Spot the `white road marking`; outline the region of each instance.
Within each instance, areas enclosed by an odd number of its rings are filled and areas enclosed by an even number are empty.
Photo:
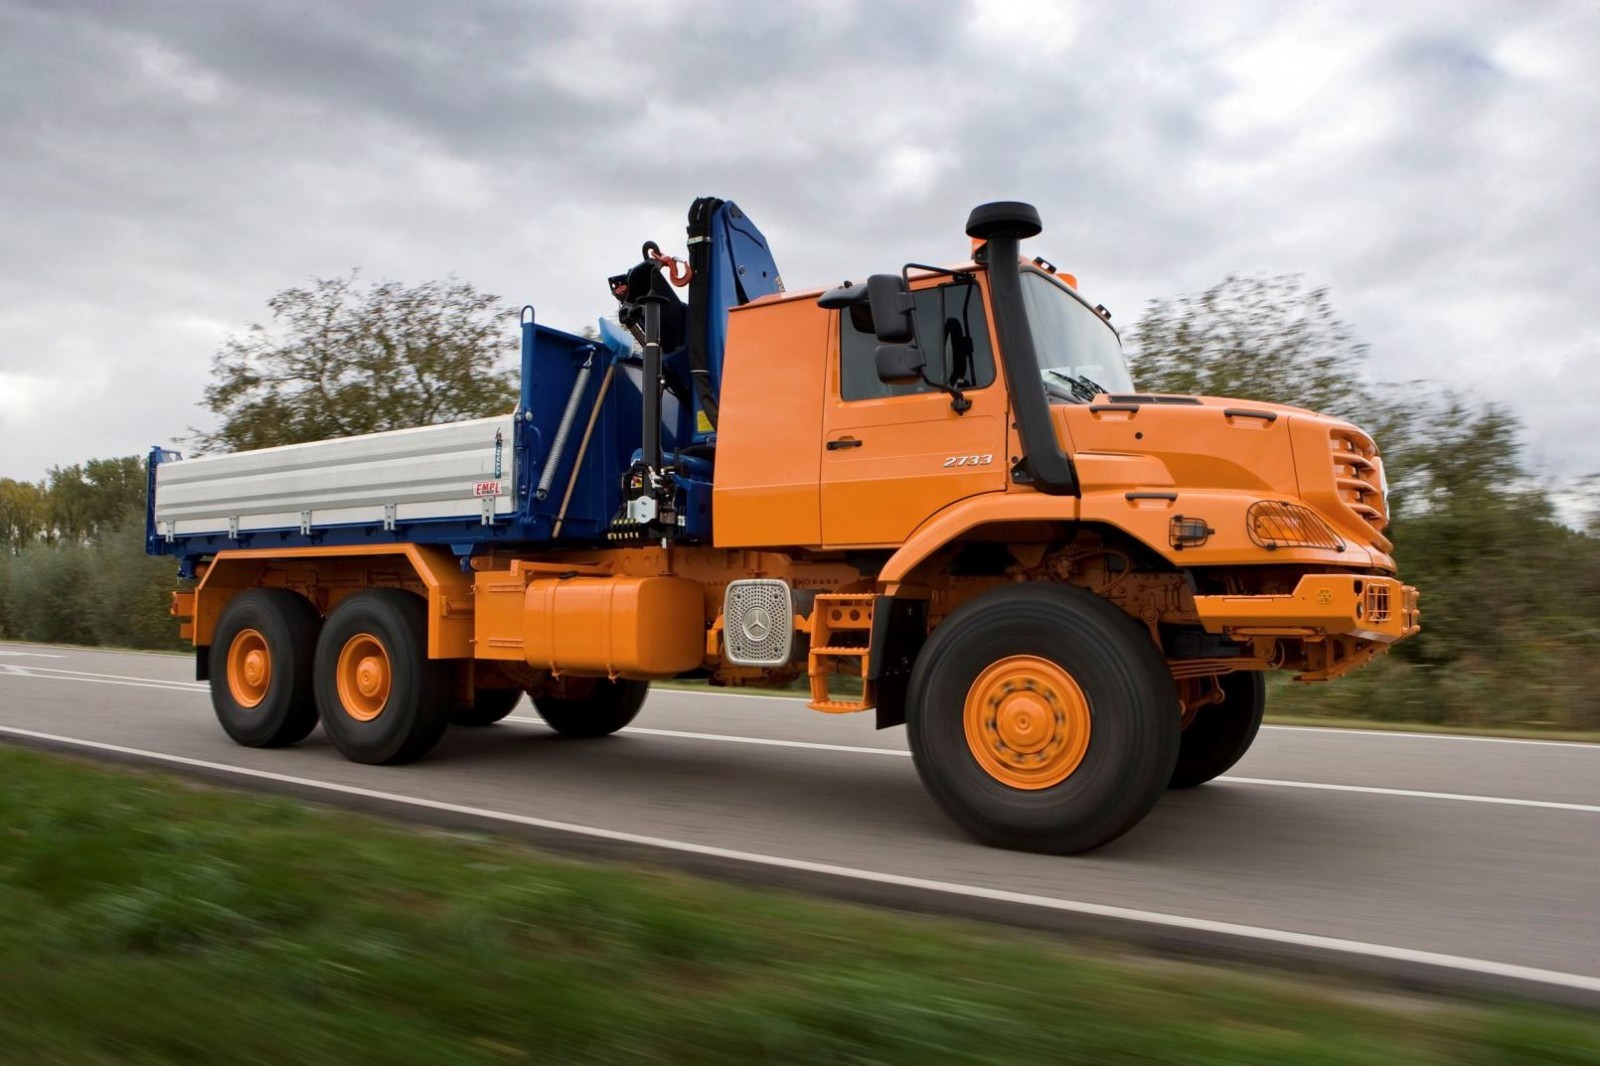
[[[4,650],[0,650],[0,656],[7,657],[38,657],[56,659],[66,658],[66,656],[59,654]]]
[[[1347,736],[1365,736],[1370,739],[1388,736],[1409,739],[1435,739],[1483,744],[1533,744],[1540,747],[1564,747],[1570,751],[1585,751],[1600,752],[1600,744],[1593,741],[1556,741],[1552,739],[1535,739],[1528,736],[1473,736],[1468,733],[1416,733],[1406,730],[1384,730],[1377,728],[1343,727],[1339,725],[1272,725],[1268,724],[1260,728],[1281,733],[1340,733]],[[650,695],[658,699],[662,696],[677,696],[744,699],[806,699],[802,694],[767,690],[729,691],[707,688],[702,689],[657,687]],[[125,652],[103,648],[72,648],[73,652],[97,655],[131,655]],[[53,655],[39,651],[0,651],[0,655],[35,655],[43,658],[64,659],[67,655]],[[166,651],[152,651],[143,654],[176,659],[188,657]],[[58,645],[40,645],[40,647],[58,647]]]
[[[1217,778],[1215,783],[1310,789],[1422,799],[1481,803],[1595,813],[1600,813],[1600,805],[1379,787],[1232,776]],[[884,747],[854,746],[670,730],[630,726],[623,732],[684,739],[834,751],[910,758],[911,751]],[[511,716],[508,721],[543,725],[538,718]]]
[[[1267,731],[1341,734],[1372,739],[1397,738],[1431,741],[1458,741],[1478,743],[1534,745],[1600,753],[1600,742],[1558,740],[1445,733],[1416,732],[1375,728],[1266,724],[1261,727]],[[806,699],[803,695],[758,690],[749,692],[727,691],[711,688],[698,690],[660,686],[652,694],[654,698],[678,696],[689,698],[781,699],[796,702]],[[75,652],[95,654],[129,654],[110,650],[90,648],[74,648]],[[64,658],[68,656],[28,652],[0,652],[0,654],[39,655],[55,658]],[[148,654],[176,659],[188,657],[173,653],[152,652]],[[141,678],[137,680],[157,680]]]
[[[1480,959],[1290,931],[954,883],[725,848],[570,823],[155,752],[0,725],[0,733],[285,784],[327,792],[668,851],[963,897],[1311,949],[1336,952],[1565,988],[1600,994],[1600,978]]]
[[[1389,737],[1422,740],[1442,740],[1544,746],[1600,753],[1600,743],[1587,741],[1553,740],[1446,733],[1431,733],[1371,728],[1265,724],[1260,728],[1273,731],[1340,734],[1369,738]],[[726,691],[708,688],[702,691],[679,688],[660,687],[652,691],[652,699],[666,694],[689,697],[780,699],[796,702],[806,700],[805,695],[768,692],[748,692]]]
[[[1600,813],[1600,805],[1585,804],[1427,791],[1313,782],[1255,778],[1226,775],[1217,779],[1212,783],[1234,785],[1254,785],[1345,792],[1411,798],[1530,807],[1591,813]]]
[[[207,683],[169,680],[154,678],[104,674],[65,670],[59,668],[7,665],[7,673],[39,679],[79,681],[183,691],[205,692],[209,689]]]
[[[834,751],[846,753],[911,757],[911,751],[872,746],[857,746],[812,742],[668,730],[646,727],[630,726],[624,731],[631,733],[676,738],[704,740],[727,743],[741,743],[791,748]],[[543,724],[538,718],[512,717],[513,721]]]
[[[1294,788],[1428,800],[1479,803],[1600,814],[1600,805],[1343,784],[1230,776],[1216,779],[1218,784]],[[858,746],[631,726],[625,732],[659,737],[739,744],[909,758],[912,754],[908,750],[871,746]],[[109,684],[202,694],[208,691],[207,684],[89,673],[39,667],[26,667],[4,664],[0,672],[37,679]],[[543,725],[539,718],[511,715],[507,721]]]

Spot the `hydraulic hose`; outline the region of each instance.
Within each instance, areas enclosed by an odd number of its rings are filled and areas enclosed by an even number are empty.
[[[700,409],[714,430],[719,421],[719,400],[716,383],[712,381],[709,365],[710,304],[712,243],[711,236],[713,215],[725,202],[712,196],[696,199],[690,208],[688,230],[688,251],[690,274],[686,344],[690,372]]]

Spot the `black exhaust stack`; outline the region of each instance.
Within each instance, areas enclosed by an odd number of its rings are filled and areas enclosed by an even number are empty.
[[[1043,388],[1039,385],[1040,373],[1020,281],[1020,241],[1043,231],[1039,213],[1032,205],[1019,202],[991,202],[973,208],[965,228],[968,236],[985,242],[994,314],[1018,429],[1024,454],[1013,468],[1013,477],[1032,482],[1039,491],[1052,495],[1078,495],[1078,484],[1073,466],[1059,444]]]

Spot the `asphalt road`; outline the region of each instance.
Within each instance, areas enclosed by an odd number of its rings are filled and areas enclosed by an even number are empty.
[[[346,763],[318,731],[296,748],[266,751],[237,747],[223,735],[186,658],[0,643],[0,740],[74,750],[369,808],[435,823],[497,829],[577,852],[640,857],[720,875],[842,896],[1203,953],[1381,974],[1407,982],[1504,990],[1600,1007],[1600,745],[1268,727],[1234,773],[1197,791],[1169,794],[1143,824],[1117,842],[1084,856],[1065,858],[1003,852],[972,843],[941,815],[920,787],[899,729],[876,732],[868,715],[818,715],[792,699],[660,689],[652,693],[636,726],[600,742],[558,739],[524,703],[510,720],[489,729],[452,731],[428,760],[401,768]]]

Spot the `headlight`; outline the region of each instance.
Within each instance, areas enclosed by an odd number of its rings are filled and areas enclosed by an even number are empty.
[[[1264,501],[1253,504],[1246,513],[1247,533],[1255,544],[1269,551],[1282,547],[1296,547],[1315,548],[1342,552],[1346,548],[1344,542],[1318,513],[1306,506],[1285,501]]]

